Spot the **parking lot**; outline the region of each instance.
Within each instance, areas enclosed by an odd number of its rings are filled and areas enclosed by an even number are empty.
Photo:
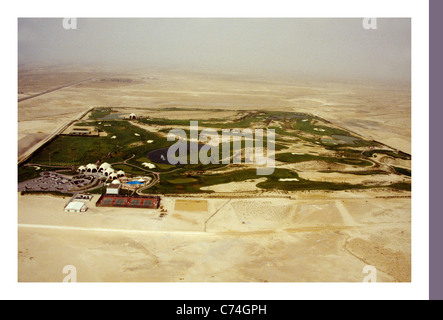
[[[102,186],[103,184],[102,177],[98,174],[90,174],[86,175],[82,174],[74,176],[69,176],[54,172],[45,171],[41,173],[40,177],[35,179],[29,180],[18,184],[18,191],[54,191],[64,193],[71,193],[89,190],[95,188]]]

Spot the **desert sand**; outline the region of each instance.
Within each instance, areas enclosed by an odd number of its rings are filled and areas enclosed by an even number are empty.
[[[73,264],[77,269],[78,281],[97,282],[143,281],[148,282],[252,281],[257,282],[333,282],[337,281],[361,282],[366,275],[361,272],[367,264],[377,267],[377,281],[410,281],[410,199],[400,198],[380,199],[375,197],[367,198],[346,197],[344,193],[340,199],[323,200],[319,199],[300,200],[276,198],[252,199],[208,199],[207,211],[192,212],[175,209],[175,201],[186,201],[185,198],[164,198],[162,204],[168,213],[160,219],[158,210],[108,208],[97,208],[94,204],[97,198],[93,199],[86,214],[66,213],[62,210],[68,199],[48,196],[19,196],[19,261],[18,280],[24,282],[61,282],[65,276],[62,272],[64,266]]]
[[[207,108],[218,108],[226,110],[271,110],[305,112],[316,114],[350,130],[377,140],[407,153],[411,152],[411,105],[410,87],[373,83],[350,83],[335,81],[322,81],[318,80],[248,77],[229,74],[216,76],[209,74],[178,71],[140,70],[122,73],[86,70],[69,72],[59,68],[25,69],[19,71],[19,93],[30,95],[66,83],[92,78],[87,81],[20,102],[18,108],[18,133],[20,138],[27,134],[38,133],[51,133],[62,124],[71,118],[73,113],[79,113],[90,106],[129,107],[128,112],[152,108],[172,107]],[[187,118],[192,120],[192,111]]]
[[[78,281],[95,282],[145,281],[150,282],[248,281],[259,282],[361,282],[364,278],[363,267],[370,265],[377,268],[377,281],[406,282],[411,281],[411,193],[379,190],[352,192],[300,192],[292,196],[266,195],[247,199],[247,192],[256,190],[257,179],[240,184],[209,187],[218,192],[246,192],[243,198],[228,195],[223,198],[196,199],[207,201],[207,209],[191,210],[192,205],[176,205],[176,198],[162,198],[162,205],[168,213],[160,218],[160,210],[97,208],[93,199],[86,214],[64,213],[63,208],[69,199],[62,197],[18,195],[18,281],[23,282],[61,282],[65,276],[62,272],[64,266],[73,265],[77,268]],[[19,98],[25,98],[62,85],[85,81],[18,102],[18,143],[20,152],[57,129],[77,114],[92,106],[124,107],[128,112],[151,113],[153,109],[174,107],[198,109],[213,108],[223,109],[226,117],[238,110],[271,110],[305,112],[321,116],[342,127],[405,152],[411,153],[410,87],[373,83],[358,83],[290,78],[250,77],[228,74],[215,75],[205,72],[192,72],[145,69],[131,70],[96,70],[89,68],[38,68],[24,67],[19,70]],[[322,175],[304,163],[298,169],[303,177],[321,179]],[[380,179],[372,176],[358,177],[336,173],[338,180],[356,183],[364,179]],[[399,178],[387,174],[386,183]],[[293,147],[294,152],[310,151]],[[191,110],[186,116],[191,120],[193,115]]]

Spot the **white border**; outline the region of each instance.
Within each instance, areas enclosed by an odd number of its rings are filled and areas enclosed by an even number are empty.
[[[17,46],[17,17],[63,17],[67,16],[82,17],[403,17],[412,17],[412,54],[413,60],[412,103],[413,134],[412,141],[413,170],[412,233],[412,253],[413,263],[411,284],[378,284],[268,283],[264,284],[220,283],[187,284],[169,283],[135,284],[17,284],[17,236],[16,203],[3,209],[1,222],[2,264],[0,275],[2,299],[227,299],[400,299],[428,299],[429,255],[429,209],[428,186],[429,141],[428,128],[429,111],[428,76],[429,53],[428,2],[408,0],[337,0],[283,1],[164,1],[152,3],[128,0],[124,2],[110,1],[104,3],[80,0],[66,3],[58,1],[22,1],[9,4],[3,11],[1,23],[2,39],[8,46],[7,51],[3,45],[2,62],[2,86],[7,94],[6,99],[2,99],[8,118],[16,120]],[[7,149],[16,150],[16,136],[10,132],[17,132],[16,123],[11,123],[2,129],[3,136],[9,137]],[[14,190],[17,177],[16,171],[11,170],[7,177]],[[3,185],[2,191],[15,199],[17,193]],[[16,166],[16,151],[8,162],[2,166]]]

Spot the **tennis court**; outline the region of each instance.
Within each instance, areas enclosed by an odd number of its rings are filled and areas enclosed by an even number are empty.
[[[103,194],[98,200],[96,204],[97,207],[127,207],[136,208],[157,209],[160,204],[160,197],[152,196],[142,197],[144,196],[115,196],[107,194]]]

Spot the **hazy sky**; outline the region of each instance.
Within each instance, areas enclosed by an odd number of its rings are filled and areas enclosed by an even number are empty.
[[[137,19],[77,19],[77,30],[64,30],[61,18],[38,19],[22,18],[18,20],[18,64],[33,62],[54,63],[83,63],[140,65],[164,67],[208,69],[252,73],[260,73],[307,74],[315,76],[409,81],[411,73],[411,19],[377,19],[377,30],[364,30],[361,19],[298,19],[294,18],[272,19],[251,18],[239,19],[215,19],[208,18],[186,19],[167,18]]]

